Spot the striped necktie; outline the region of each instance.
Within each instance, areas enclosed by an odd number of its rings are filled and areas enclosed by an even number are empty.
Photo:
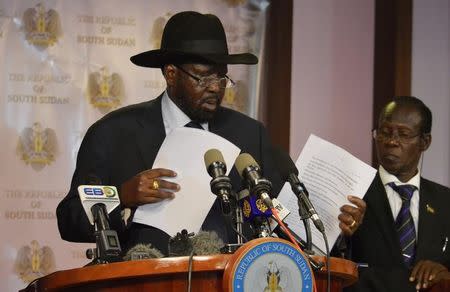
[[[201,125],[200,123],[193,121],[191,121],[187,123],[184,127],[195,128],[199,129],[204,130],[204,129]]]
[[[393,190],[397,192],[400,196],[402,200],[402,205],[398,215],[395,221],[396,228],[399,238],[400,246],[402,250],[402,254],[404,262],[406,266],[410,267],[414,260],[416,247],[416,233],[413,219],[410,210],[410,202],[416,187],[412,185],[402,185],[398,186],[393,183],[389,183]]]

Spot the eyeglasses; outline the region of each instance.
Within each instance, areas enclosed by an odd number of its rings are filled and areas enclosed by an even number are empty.
[[[179,69],[182,72],[186,74],[190,77],[197,81],[198,86],[202,87],[207,88],[214,84],[218,84],[219,88],[224,89],[233,87],[236,83],[230,78],[226,75],[223,77],[218,78],[212,76],[198,77],[190,73],[181,67],[176,65],[174,66]]]
[[[381,142],[385,142],[387,141],[394,140],[398,142],[403,144],[407,144],[411,142],[417,137],[421,135],[421,133],[415,134],[409,134],[391,130],[389,131],[385,129],[376,129],[372,130],[372,135],[375,140]]]

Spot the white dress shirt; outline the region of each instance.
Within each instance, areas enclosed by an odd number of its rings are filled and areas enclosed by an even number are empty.
[[[394,221],[397,217],[402,205],[402,201],[399,194],[392,189],[388,184],[393,182],[397,185],[406,185],[404,184],[414,185],[416,188],[411,199],[410,207],[410,211],[412,216],[415,228],[417,239],[418,233],[419,207],[420,175],[420,171],[413,177],[407,182],[402,182],[395,176],[389,173],[380,165],[379,170],[379,174],[382,182],[385,188],[387,196],[394,219]]]
[[[167,90],[163,94],[161,103],[162,111],[162,116],[165,129],[166,136],[175,128],[183,127],[192,120],[168,97]],[[201,125],[205,130],[209,131],[208,123],[201,123]]]

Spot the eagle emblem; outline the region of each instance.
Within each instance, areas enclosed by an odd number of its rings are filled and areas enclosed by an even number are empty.
[[[161,45],[161,40],[164,28],[168,20],[171,17],[172,13],[168,13],[164,16],[159,17],[154,21],[150,35],[150,42],[152,45],[154,49],[159,49]]]
[[[266,284],[267,284],[263,291],[266,292],[281,292],[284,290],[279,286],[281,278],[281,273],[277,266],[278,265],[274,262],[269,262],[269,266],[266,272]]]
[[[33,240],[30,245],[22,246],[18,251],[14,267],[15,272],[25,283],[29,283],[38,278],[42,277],[51,273],[55,271],[55,259],[54,254],[51,248],[47,246],[40,247],[39,243],[35,240]]]
[[[238,80],[233,88],[226,88],[222,103],[223,106],[248,114],[249,112],[248,97],[247,99],[248,93],[248,88],[244,81]]]
[[[28,42],[33,45],[46,48],[46,47],[54,45],[62,34],[62,30],[61,25],[59,14],[53,9],[46,10],[44,5],[42,3],[38,3],[35,7],[29,8],[24,12],[23,17],[23,23],[25,32],[25,36]]]
[[[25,163],[33,166],[33,168],[40,168],[53,162],[55,158],[55,154],[57,153],[57,144],[55,131],[48,128],[43,129],[42,125],[38,122],[35,122],[32,127],[28,127],[23,130],[20,137],[17,150],[18,154]]]
[[[90,103],[95,107],[104,110],[108,111],[117,107],[121,104],[122,100],[124,97],[124,88],[122,79],[119,74],[115,73],[109,74],[109,71],[107,67],[102,67],[98,72],[90,73],[88,81],[88,87],[87,92]]]
[[[257,271],[258,274],[261,275],[261,279],[265,279],[265,281],[261,281],[255,284],[256,290],[267,292],[274,292],[293,291],[295,290],[291,282],[293,280],[288,268],[283,266],[279,267],[275,259],[271,259],[265,266],[260,267]]]

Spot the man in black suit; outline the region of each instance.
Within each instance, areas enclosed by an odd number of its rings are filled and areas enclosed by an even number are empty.
[[[447,243],[450,236],[450,189],[421,177],[420,169],[418,167],[422,153],[430,146],[432,117],[431,112],[425,104],[417,98],[405,96],[395,98],[385,106],[380,115],[378,127],[373,132],[377,155],[380,166],[376,176],[364,198],[368,206],[362,223],[351,238],[352,260],[369,266],[361,269],[359,282],[348,291],[414,291],[431,286],[444,278],[450,266],[450,252]]]
[[[148,51],[132,57],[131,61],[136,65],[161,69],[167,84],[166,91],[154,100],[129,106],[110,113],[92,125],[87,132],[81,145],[69,193],[60,203],[57,209],[58,227],[62,238],[69,241],[82,242],[94,242],[93,228],[90,224],[81,204],[77,191],[78,185],[89,184],[115,185],[120,191],[121,206],[110,214],[111,228],[118,231],[122,248],[126,250],[139,243],[150,243],[167,255],[169,235],[154,227],[132,222],[134,210],[139,206],[172,199],[182,186],[164,179],[176,177],[176,173],[169,169],[152,169],[153,163],[160,147],[167,134],[175,128],[194,123],[197,127],[201,127],[228,140],[253,157],[263,169],[263,175],[273,183],[273,196],[281,189],[281,179],[272,161],[271,146],[265,129],[261,123],[235,111],[220,106],[226,88],[234,83],[227,75],[227,64],[256,64],[259,60],[251,53],[229,55],[223,27],[219,19],[213,15],[188,11],[179,13],[171,17],[165,27],[162,38],[161,49]],[[236,234],[223,218],[218,200],[217,199],[200,228],[217,232],[224,242],[235,242]],[[339,218],[344,234],[351,235],[362,220],[365,203],[356,197],[351,200],[357,207],[345,205]],[[241,189],[241,179],[234,167],[230,173],[231,182],[236,191]],[[124,226],[123,219],[130,223]],[[131,209],[131,217],[126,213]]]
[[[281,189],[281,180],[272,163],[270,155],[271,146],[265,129],[261,123],[235,111],[220,106],[226,88],[234,84],[227,74],[227,64],[257,64],[258,58],[251,53],[229,54],[223,27],[219,19],[213,15],[187,11],[172,16],[165,27],[162,38],[161,49],[148,51],[131,57],[131,61],[138,66],[160,68],[166,80],[167,86],[166,91],[154,100],[122,108],[108,114],[91,126],[84,137],[78,156],[76,168],[68,195],[60,203],[57,208],[58,228],[63,239],[78,242],[94,242],[93,230],[83,210],[77,191],[78,186],[84,184],[115,185],[119,190],[122,205],[110,214],[111,227],[117,231],[122,245],[125,250],[139,243],[151,243],[166,255],[169,235],[162,231],[153,227],[132,222],[132,214],[138,206],[172,199],[182,186],[165,179],[176,177],[176,173],[169,169],[152,169],[153,162],[166,135],[176,128],[184,126],[189,123],[223,137],[240,148],[242,152],[250,153],[260,165],[266,177],[272,182],[275,190]],[[235,242],[236,235],[221,217],[220,203],[216,200],[201,229],[216,231],[224,242]],[[242,182],[234,167],[230,174],[234,189],[240,189]],[[132,209],[131,216],[125,216],[128,209]],[[123,225],[123,219],[127,219],[129,224]]]

